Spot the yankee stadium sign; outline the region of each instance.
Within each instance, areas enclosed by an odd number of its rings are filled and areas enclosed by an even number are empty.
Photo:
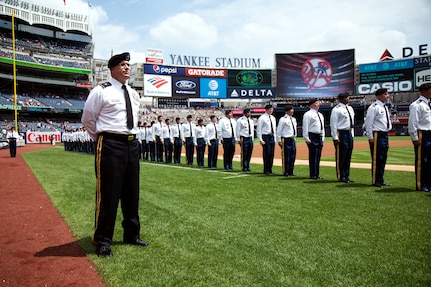
[[[171,65],[187,66],[204,67],[210,67],[233,68],[260,68],[260,58],[254,59],[256,58],[228,58],[218,57],[211,61],[210,57],[198,56],[189,56],[170,54]]]

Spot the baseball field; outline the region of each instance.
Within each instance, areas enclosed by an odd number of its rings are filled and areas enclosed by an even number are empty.
[[[295,169],[296,177],[263,176],[258,144],[255,149],[251,173],[241,173],[238,160],[231,172],[223,171],[221,159],[217,170],[203,168],[141,162],[141,196],[140,201],[141,237],[150,243],[150,247],[142,248],[122,244],[121,212],[119,211],[112,249],[115,255],[111,258],[98,258],[91,243],[94,224],[95,179],[94,174],[94,158],[86,154],[65,152],[61,146],[37,146],[19,149],[17,158],[9,158],[6,150],[0,151],[1,169],[3,180],[1,197],[6,206],[1,212],[3,236],[0,240],[6,251],[2,257],[0,272],[3,282],[13,286],[237,286],[431,286],[431,250],[429,243],[431,224],[430,194],[414,191],[413,149],[408,138],[397,137],[390,140],[390,150],[385,179],[392,187],[378,188],[371,186],[370,163],[366,140],[356,139],[352,161],[360,165],[353,165],[350,177],[357,182],[349,184],[336,182],[331,141],[325,144],[321,173],[324,179],[320,181],[309,181],[306,156],[299,151],[306,150],[303,143],[298,142],[298,164]],[[282,174],[276,158],[274,172]]]

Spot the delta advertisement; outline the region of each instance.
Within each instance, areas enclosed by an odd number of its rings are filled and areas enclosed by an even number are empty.
[[[431,82],[431,56],[424,56],[407,59],[387,61],[374,63],[363,64],[359,65],[360,83],[356,87],[356,94],[363,95],[374,94],[377,89],[382,88],[388,89],[388,92],[408,92],[417,91],[420,85]]]
[[[275,98],[275,90],[272,86],[272,70],[267,70],[228,70],[228,83],[227,98],[249,99]]]
[[[354,88],[354,81],[355,59],[354,48],[348,50],[344,50],[321,52],[284,54],[276,54],[277,88],[276,87],[277,97],[300,98],[324,98],[333,97],[342,92],[352,92]]]

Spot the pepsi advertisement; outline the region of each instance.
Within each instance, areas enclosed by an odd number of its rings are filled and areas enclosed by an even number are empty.
[[[164,65],[152,64],[144,64],[144,74],[151,74],[179,76],[185,76],[185,68],[183,67],[168,66]]]

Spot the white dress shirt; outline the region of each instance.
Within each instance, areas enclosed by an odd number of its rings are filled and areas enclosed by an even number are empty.
[[[410,111],[409,116],[408,127],[408,131],[413,141],[418,141],[418,130],[431,131],[431,117],[430,100],[425,97],[421,95],[420,98],[415,101],[410,105],[409,110]]]
[[[331,112],[330,122],[331,134],[333,140],[338,140],[338,130],[350,130],[353,136],[353,134],[354,114],[355,116],[354,111],[352,107],[348,105],[342,104],[344,103],[340,103],[334,107]]]
[[[368,139],[374,139],[373,131],[377,131],[386,132],[390,131],[392,128],[392,124],[390,120],[390,115],[388,110],[384,103],[379,100],[375,100],[377,101],[368,107],[365,120],[365,127]]]
[[[257,123],[256,134],[257,132],[257,138],[261,141],[263,141],[262,136],[265,135],[273,135],[275,139],[276,137],[276,120],[274,116],[267,114],[269,113],[265,113],[259,117]]]
[[[236,129],[236,121],[233,119],[232,118],[230,119],[226,117],[225,117],[220,120],[219,125],[221,131],[220,135],[221,140],[223,140],[225,138],[233,138],[237,140]]]
[[[287,115],[286,115],[281,118],[280,119],[277,128],[277,142],[281,142],[281,138],[296,138],[297,134],[297,122],[295,118],[291,116]]]
[[[137,125],[140,105],[138,93],[125,83],[129,93],[132,109],[133,120],[134,124],[132,129],[128,129],[127,124],[127,117],[126,106],[122,84],[112,77],[109,81],[110,85],[105,87],[99,85],[92,89],[85,103],[83,114],[81,120],[87,131],[94,140],[96,140],[99,133],[104,132],[127,135],[130,134],[136,134],[140,131]]]
[[[309,135],[310,133],[319,134],[322,136],[322,140],[324,140],[325,134],[324,122],[324,118],[322,114],[316,110],[315,109],[311,109],[305,113],[303,117],[303,137],[305,141],[306,142],[310,142],[310,138]]]
[[[254,123],[252,119],[245,116],[241,116],[237,121],[237,129],[236,133],[238,137],[250,137],[254,138]]]

